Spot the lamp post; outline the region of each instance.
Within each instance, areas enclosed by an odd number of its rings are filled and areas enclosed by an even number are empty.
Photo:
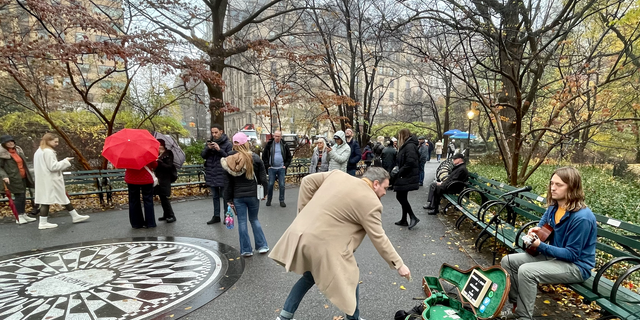
[[[469,110],[467,114],[467,116],[469,120],[469,124],[468,135],[466,152],[465,157],[465,161],[467,161],[468,163],[470,156],[470,141],[471,129],[472,119],[474,118],[475,114],[476,113],[472,110]]]

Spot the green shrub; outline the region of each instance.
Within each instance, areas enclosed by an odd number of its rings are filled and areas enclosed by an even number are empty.
[[[612,165],[576,165],[582,176],[587,205],[591,208],[593,212],[601,214],[617,219],[640,225],[640,183],[631,177],[612,177]],[[543,196],[547,194],[547,185],[552,173],[559,166],[551,165],[541,165],[527,181],[526,185],[533,186],[533,192]],[[497,165],[490,165],[471,162],[469,166],[469,171],[474,172],[480,175],[498,181],[508,183],[504,167]]]

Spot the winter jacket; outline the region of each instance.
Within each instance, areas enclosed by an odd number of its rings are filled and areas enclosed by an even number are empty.
[[[428,152],[429,154],[433,152],[434,148],[434,146],[433,142],[429,141],[426,142],[426,143],[428,146]]]
[[[33,159],[34,163],[35,183],[35,203],[48,205],[55,204],[60,204],[65,205],[70,203],[65,190],[65,185],[63,175],[63,171],[71,167],[70,163],[66,158],[58,162],[56,152],[51,148],[38,148],[35,153]]]
[[[319,157],[319,152],[318,147],[315,147],[311,158],[311,162],[309,170],[309,173],[326,172],[328,171],[329,165],[329,160],[327,152],[327,148],[325,147],[322,152],[322,161],[319,168],[317,166],[318,161]]]
[[[138,170],[134,169],[125,169],[125,181],[127,184],[140,185],[153,184],[153,179],[149,172],[144,168]],[[146,165],[150,169],[148,170],[154,171],[158,165],[157,161],[154,161]]]
[[[443,143],[441,141],[437,141],[439,142],[436,142],[435,147],[436,154],[442,154],[443,148]]]
[[[414,136],[410,136],[399,149],[397,156],[397,165],[399,168],[398,174],[394,177],[394,191],[407,191],[418,190],[419,186],[419,166],[420,156],[418,152],[418,139]]]
[[[205,170],[205,181],[207,186],[212,187],[222,187],[226,186],[226,175],[220,164],[220,160],[225,157],[227,157],[232,150],[232,144],[229,140],[226,134],[222,134],[219,140],[211,140],[220,146],[220,151],[205,146],[200,156],[205,160],[204,166]]]
[[[351,150],[349,160],[347,166],[347,170],[356,170],[358,164],[361,160],[362,159],[362,155],[360,147],[358,143],[355,138],[352,138],[351,142],[347,142]]]
[[[261,184],[267,191],[268,183],[265,166],[259,156],[254,153],[252,153],[254,176],[256,178],[247,179],[245,171],[247,167],[241,168],[241,171],[234,171],[227,162],[227,158],[221,160],[221,165],[225,172],[228,184],[224,189],[224,200],[231,202],[235,198],[251,197],[256,198],[257,196],[257,184]],[[236,151],[232,151],[230,157],[238,153]]]
[[[23,166],[26,176],[24,181],[22,177],[16,161],[14,160],[9,151],[0,145],[0,179],[9,178],[10,183],[6,185],[11,193],[25,193],[26,188],[34,188],[34,180],[28,168],[25,155],[23,151],[19,146],[15,146],[16,153],[22,158]]]
[[[382,162],[381,158],[384,147],[382,143],[378,142],[377,141],[373,148],[374,158],[373,165],[376,166],[382,167]]]
[[[274,141],[272,138],[266,145],[262,154],[262,161],[264,165],[267,169],[271,167],[273,163],[273,153],[275,149]],[[280,140],[280,147],[285,168],[288,168],[292,160],[292,155],[290,150],[287,144],[284,140]]]
[[[343,131],[336,131],[335,135],[339,136],[343,142],[341,145],[334,144],[329,153],[329,171],[336,170],[340,170],[346,173],[347,165],[351,152],[350,148],[346,141],[345,135]]]
[[[542,243],[538,248],[539,252],[549,257],[555,258],[562,261],[573,263],[580,269],[583,279],[586,280],[591,276],[591,271],[595,266],[595,256],[597,237],[597,225],[595,216],[589,208],[585,208],[574,212],[568,212],[563,216],[558,224],[555,223],[555,214],[557,210],[557,206],[550,206],[546,211],[537,226],[542,227],[546,222],[553,228],[554,232],[553,238],[550,244]]]
[[[466,183],[468,180],[469,174],[465,163],[461,163],[453,168],[452,172],[446,176],[442,183],[444,187],[446,193],[451,194],[455,194],[460,192],[464,189],[465,185],[461,183],[453,183],[456,181],[460,181]]]
[[[424,165],[426,163],[428,156],[429,151],[429,147],[427,143],[426,142],[422,144],[421,144],[418,149],[420,160],[420,164]]]
[[[176,170],[175,166],[173,163],[173,152],[170,150],[165,150],[162,154],[157,161],[157,167],[154,172],[159,181],[159,185],[154,188],[154,193],[157,195],[171,196],[171,181],[174,170]]]
[[[395,167],[396,163],[396,159],[397,151],[393,146],[391,143],[390,145],[384,148],[381,156],[382,166],[383,168],[389,172],[391,172],[394,167]]]
[[[455,144],[452,142],[450,142],[448,146],[448,153],[450,154],[454,154],[456,149]]]

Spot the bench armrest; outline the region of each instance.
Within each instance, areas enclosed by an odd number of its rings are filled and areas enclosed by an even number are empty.
[[[637,265],[627,270],[623,275],[619,277],[615,283],[612,288],[610,300],[612,303],[617,304],[617,296],[618,290],[620,286],[626,278],[627,278],[633,273],[640,270],[640,265]],[[640,300],[636,301],[626,301],[624,302],[631,303],[640,303]]]
[[[522,233],[533,225],[537,225],[539,223],[539,219],[538,221],[531,221],[527,223],[520,228],[516,234],[515,242],[517,246],[523,249],[524,249],[520,244],[518,241],[521,237]]]
[[[595,294],[598,294],[598,285],[602,276],[603,276],[606,271],[614,265],[625,261],[634,261],[638,263],[640,263],[640,258],[636,257],[628,256],[624,257],[620,257],[612,260],[608,262],[603,266],[599,269],[594,278],[592,290]],[[612,287],[612,291],[613,293],[613,289]],[[621,276],[619,279],[622,278]]]

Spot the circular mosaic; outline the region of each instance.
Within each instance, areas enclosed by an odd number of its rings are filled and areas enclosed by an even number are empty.
[[[40,252],[26,252],[0,258],[0,319],[119,319],[151,319],[169,317],[175,318],[192,311],[218,296],[238,280],[244,268],[243,260],[239,258],[239,252],[231,247],[214,241],[190,238],[134,238],[78,244],[46,249]]]

